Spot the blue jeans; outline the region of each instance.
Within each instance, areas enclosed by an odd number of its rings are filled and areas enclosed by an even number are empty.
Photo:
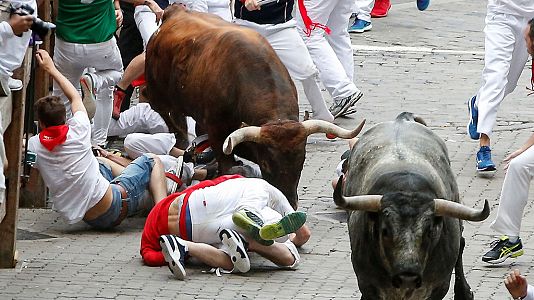
[[[108,229],[114,227],[114,223],[119,219],[123,201],[127,201],[127,216],[132,216],[139,212],[139,205],[146,190],[147,190],[151,174],[154,164],[154,159],[146,155],[142,155],[130,163],[122,172],[119,176],[113,178],[110,166],[104,163],[99,161],[100,172],[104,178],[110,181],[112,190],[113,198],[110,208],[103,214],[93,220],[85,221],[89,225],[98,229]],[[122,199],[119,185],[123,187],[126,191],[127,195],[127,199]]]

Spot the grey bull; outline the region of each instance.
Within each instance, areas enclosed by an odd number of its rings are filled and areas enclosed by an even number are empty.
[[[447,150],[444,141],[431,131],[422,120],[409,113],[402,113],[394,121],[381,123],[371,128],[363,134],[353,148],[348,159],[346,178],[341,177],[334,192],[334,200],[337,205],[349,210],[348,226],[352,256],[352,262],[362,296],[365,300],[388,299],[443,299],[449,289],[451,274],[455,270],[455,281],[454,285],[455,299],[473,299],[473,294],[464,276],[462,262],[462,254],[465,243],[462,233],[462,220],[481,221],[489,216],[489,206],[486,199],[483,209],[479,210],[468,207],[460,203],[458,188],[455,177],[451,170]]]

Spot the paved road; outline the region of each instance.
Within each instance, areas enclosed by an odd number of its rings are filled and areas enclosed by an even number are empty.
[[[533,98],[527,98],[524,86],[529,82],[529,72],[525,72],[516,91],[507,98],[499,113],[493,148],[494,156],[500,170],[492,180],[475,177],[474,167],[477,144],[469,140],[465,134],[466,114],[466,101],[478,88],[483,61],[483,24],[485,9],[484,1],[433,0],[429,9],[423,13],[416,10],[414,1],[395,1],[388,18],[373,20],[373,30],[362,35],[354,35],[356,75],[358,85],[365,93],[355,118],[340,120],[339,125],[352,128],[362,117],[368,120],[367,126],[392,119],[401,111],[412,111],[423,117],[434,131],[446,141],[462,198],[466,204],[479,207],[485,198],[491,202],[492,214],[486,222],[465,224],[466,249],[464,255],[464,265],[467,278],[478,299],[506,299],[507,295],[502,284],[503,276],[514,266],[528,275],[534,271],[531,266],[534,252],[534,221],[532,217],[532,202],[527,206],[522,235],[526,253],[511,264],[489,268],[480,262],[480,256],[486,249],[493,235],[488,226],[494,216],[503,179],[502,159],[526,140],[532,131],[534,116]],[[207,268],[200,266],[187,267],[188,277],[184,282],[174,280],[166,268],[143,267],[138,251],[143,219],[136,218],[125,221],[116,231],[102,233],[90,230],[83,224],[68,226],[49,210],[20,210],[19,229],[48,235],[54,238],[18,241],[20,260],[15,270],[0,270],[0,298],[106,298],[251,299],[338,299],[359,298],[358,286],[351,265],[345,216],[332,205],[330,180],[340,155],[348,147],[345,141],[330,141],[319,135],[309,138],[307,158],[299,187],[300,208],[308,213],[313,236],[309,243],[301,249],[303,263],[297,271],[275,270],[275,265],[253,255],[253,270],[245,275],[226,275],[219,277],[204,272]],[[451,291],[445,299],[454,299]],[[300,109],[310,109],[304,102]]]

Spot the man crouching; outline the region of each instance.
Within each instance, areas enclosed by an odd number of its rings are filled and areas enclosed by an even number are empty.
[[[309,239],[309,230],[305,224],[306,213],[294,211],[285,196],[277,189],[262,179],[252,178],[244,178],[238,175],[227,175],[211,180],[206,180],[179,193],[171,195],[160,202],[154,207],[147,218],[141,241],[141,254],[145,263],[150,266],[161,266],[167,264],[176,278],[185,279],[185,260],[190,256],[223,272],[247,272],[251,268],[247,251],[255,252],[281,267],[296,268],[301,258],[294,244],[300,246]],[[245,234],[246,240],[242,238],[239,234]]]

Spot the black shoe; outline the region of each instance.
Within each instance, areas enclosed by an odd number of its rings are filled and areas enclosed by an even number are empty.
[[[511,243],[507,236],[501,236],[499,240],[494,241],[491,245],[492,249],[482,256],[482,261],[492,264],[496,264],[504,262],[508,257],[516,258],[517,257],[523,255],[524,252],[520,238],[516,243]]]
[[[162,235],[159,240],[165,260],[168,264],[169,269],[176,278],[180,280],[184,279],[186,275],[185,266],[185,258],[188,254],[188,250],[183,240],[174,235]]]

